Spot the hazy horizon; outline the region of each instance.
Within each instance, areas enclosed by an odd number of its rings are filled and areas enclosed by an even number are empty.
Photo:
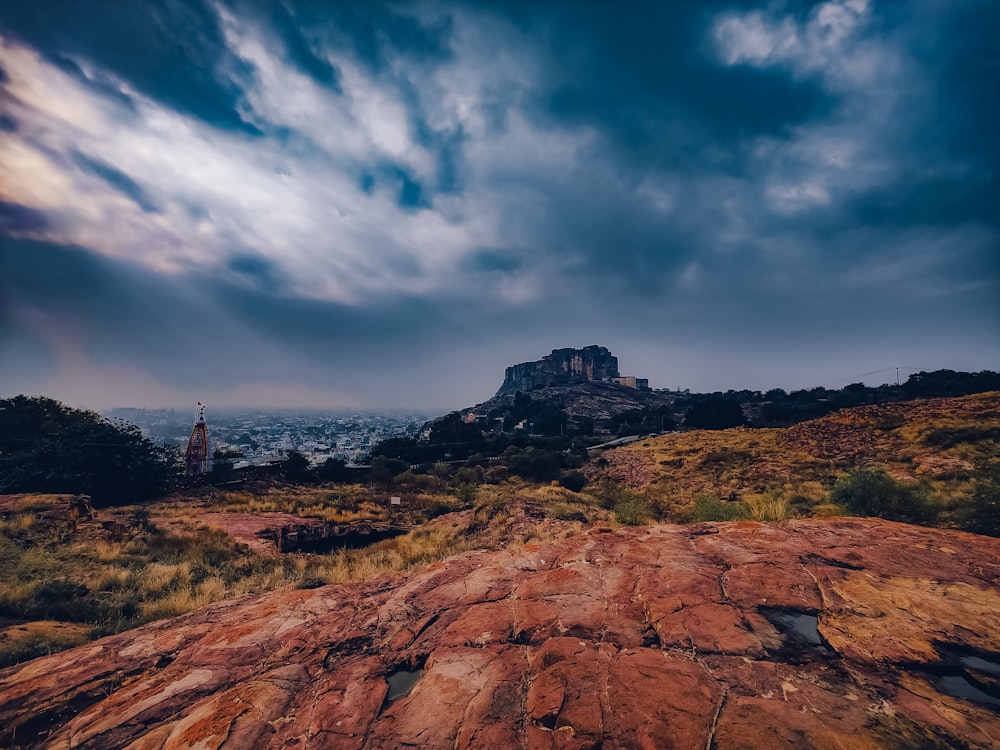
[[[878,370],[1000,370],[1000,102],[994,94],[1000,65],[1000,5],[985,0],[886,2],[872,0],[656,2],[338,2],[202,0],[98,4],[53,0],[0,8],[0,397],[39,393],[85,408],[143,407],[348,408],[442,413],[484,401],[498,389],[506,366],[542,357],[554,348],[602,344],[618,357],[622,374],[649,378],[651,387],[715,390],[841,386]]]
[[[197,411],[196,403],[203,403],[209,411],[225,412],[314,411],[373,414],[407,414],[431,417],[472,406],[492,398],[496,388],[467,402],[447,404],[437,408],[419,408],[411,406],[384,406],[377,403],[364,405],[350,404],[338,405],[319,402],[255,403],[240,403],[227,400],[213,401],[200,398],[188,402],[150,401],[142,403],[107,403],[82,401],[62,397],[58,394],[38,391],[19,394],[11,393],[0,394],[0,399],[18,395],[41,396],[55,398],[73,407],[107,413],[117,409],[162,410],[189,411],[194,415]],[[819,387],[839,389],[846,385],[859,382],[871,387],[896,383],[896,367],[889,367],[818,383],[807,383],[792,386],[735,384],[718,388],[699,388],[684,384],[657,384],[655,377],[650,383],[650,388],[688,389],[693,393],[707,393],[731,390],[753,390],[764,392],[778,387],[788,392]],[[900,382],[905,382],[909,376],[920,371],[940,369],[974,372],[995,368],[981,368],[970,370],[955,367],[929,368],[902,366],[898,368]]]

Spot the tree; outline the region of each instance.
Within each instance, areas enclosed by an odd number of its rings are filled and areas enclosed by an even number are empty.
[[[287,479],[295,481],[303,481],[313,478],[309,468],[309,460],[298,450],[292,449],[288,453],[281,465],[281,472]]]
[[[386,485],[390,484],[395,476],[404,472],[409,468],[408,464],[399,459],[383,456],[376,456],[372,458],[372,475],[373,481]]]
[[[347,467],[346,462],[340,459],[333,458],[329,458],[318,468],[319,477],[322,481],[333,482],[343,482],[348,480],[351,476],[351,472]]]
[[[745,425],[746,421],[739,402],[719,394],[711,394],[698,399],[688,410],[685,416],[684,427],[691,429],[725,429]]]
[[[456,411],[448,414],[434,421],[431,427],[429,438],[431,443],[473,443],[482,442],[482,431],[473,424],[467,424],[460,413]]]
[[[122,420],[109,420],[94,412],[74,409],[50,398],[19,395],[13,398],[0,400],[0,493],[38,492],[88,494],[97,505],[120,505],[154,497],[176,486],[180,475],[180,450],[175,446],[159,446],[143,436],[138,428]]]

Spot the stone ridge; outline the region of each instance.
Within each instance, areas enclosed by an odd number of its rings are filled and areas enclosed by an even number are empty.
[[[1000,651],[1000,540],[867,519],[810,519],[771,524],[739,523],[594,531],[547,545],[465,553],[414,574],[226,602],[0,671],[0,745],[4,747],[99,748],[588,748],[990,747],[1000,735],[999,680],[991,666]],[[402,670],[422,670],[409,696],[389,700],[387,677]],[[971,687],[978,702],[948,695],[958,680]],[[801,631],[781,623],[806,621]]]
[[[567,348],[555,349],[540,360],[522,363],[506,368],[504,380],[496,396],[513,394],[518,391],[527,392],[537,387],[564,385],[597,381],[610,381],[619,376],[617,357],[613,356],[606,347],[592,345],[579,349]]]

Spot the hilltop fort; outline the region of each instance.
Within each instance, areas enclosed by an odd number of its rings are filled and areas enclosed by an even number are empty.
[[[502,396],[550,386],[569,385],[591,382],[609,382],[644,390],[648,388],[648,379],[619,375],[618,359],[604,346],[591,345],[581,349],[567,348],[554,349],[551,353],[536,361],[525,362],[506,368],[504,380],[495,396]]]

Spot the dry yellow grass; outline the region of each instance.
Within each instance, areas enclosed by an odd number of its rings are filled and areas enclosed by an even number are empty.
[[[28,530],[34,522],[35,517],[34,514],[21,512],[15,514],[6,520],[0,518],[0,534],[14,535]]]
[[[593,481],[605,476],[644,495],[659,517],[680,520],[691,510],[696,494],[709,491],[718,499],[745,503],[750,517],[775,518],[810,514],[816,507],[828,504],[829,489],[836,479],[855,468],[881,464],[900,481],[921,483],[934,506],[946,511],[961,505],[973,493],[974,472],[1000,460],[1000,392],[949,399],[935,399],[849,409],[785,429],[694,431],[661,436],[616,449],[595,458],[585,470]],[[776,495],[765,501],[762,496],[780,492],[783,502]]]
[[[743,501],[747,506],[750,518],[757,521],[767,522],[784,520],[792,515],[792,510],[784,491],[780,489],[772,489],[763,493],[752,493],[744,495]]]
[[[920,482],[940,508],[959,508],[973,490],[973,477],[966,467],[1000,461],[992,429],[1000,429],[1000,393],[975,397],[853,410],[787,429],[706,431],[662,436],[608,452],[586,468],[592,482],[579,494],[551,484],[538,485],[516,480],[449,489],[445,480],[413,481],[390,492],[404,496],[404,511],[393,515],[394,523],[423,523],[403,535],[360,549],[313,555],[266,556],[241,549],[220,532],[187,528],[184,538],[137,529],[127,542],[87,537],[84,531],[66,542],[38,516],[38,510],[52,505],[42,497],[23,498],[0,524],[0,607],[9,612],[40,612],[53,595],[41,589],[52,582],[89,593],[77,595],[101,634],[188,611],[225,598],[367,578],[383,573],[415,570],[468,549],[544,543],[580,532],[586,524],[644,523],[651,520],[699,520],[698,515],[771,521],[798,515],[833,516],[845,512],[828,501],[833,480],[853,467],[883,462],[898,478]],[[281,512],[339,522],[386,519],[386,492],[361,485],[273,486],[247,491],[204,490],[187,497],[178,494],[147,507],[150,522],[167,530],[170,519],[195,519],[203,512]],[[103,513],[123,521],[140,517],[141,508],[119,508]],[[463,511],[427,524],[426,519],[449,510]],[[40,641],[31,646],[35,651],[49,647]],[[617,485],[599,482],[609,476]]]

